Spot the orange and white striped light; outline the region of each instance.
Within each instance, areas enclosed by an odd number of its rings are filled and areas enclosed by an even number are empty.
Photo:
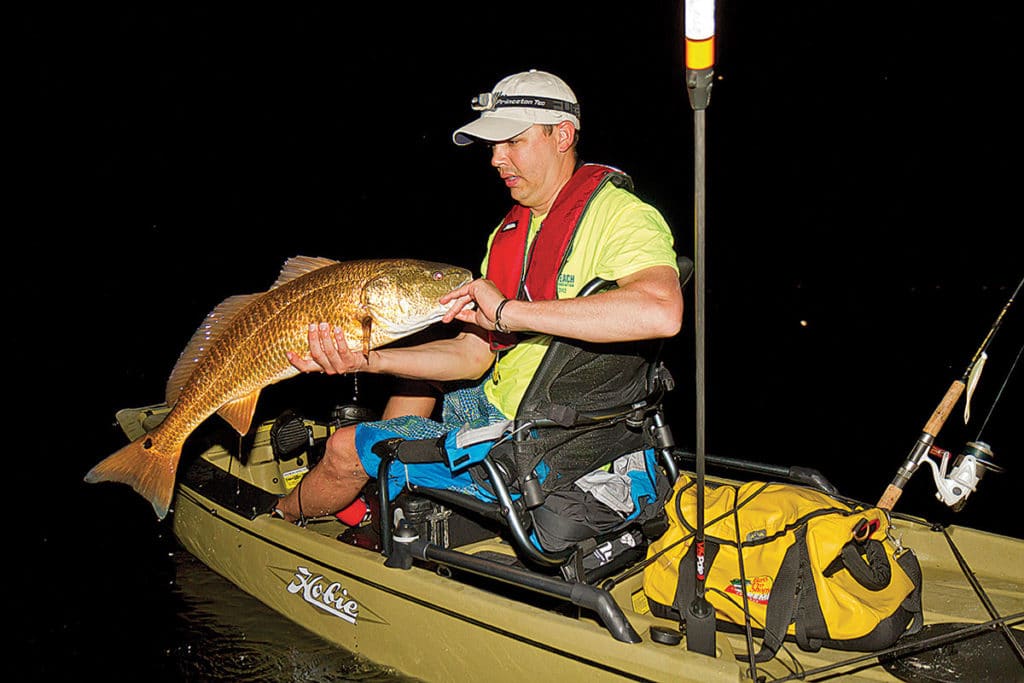
[[[715,51],[715,20],[714,15],[715,9],[713,0],[686,0],[684,8],[685,48],[685,65],[688,70],[702,70],[714,67]]]

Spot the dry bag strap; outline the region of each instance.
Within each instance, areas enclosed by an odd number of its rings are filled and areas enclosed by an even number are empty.
[[[824,577],[830,577],[842,570],[846,569],[857,582],[866,589],[875,592],[885,589],[890,585],[892,569],[885,551],[884,545],[878,540],[870,539],[863,543],[852,541],[845,544],[842,548],[840,554],[823,572]]]
[[[912,622],[902,635],[910,635],[918,633],[923,627],[923,609],[921,592],[923,577],[919,562],[913,552],[907,552],[896,557],[896,561],[911,581],[914,587],[910,594],[905,598],[901,606],[912,615]]]
[[[840,553],[823,571],[823,575],[828,578],[845,569],[865,589],[876,592],[884,589],[890,585],[892,569],[883,544],[879,541],[871,539],[870,535],[878,529],[880,522],[862,517],[854,527],[851,540],[842,547]]]
[[[773,582],[766,609],[762,649],[755,655],[755,661],[759,663],[770,661],[776,654],[786,636],[789,625],[794,620],[800,599],[800,581],[802,558],[802,547],[805,542],[805,527],[796,529],[796,541],[787,550]]]

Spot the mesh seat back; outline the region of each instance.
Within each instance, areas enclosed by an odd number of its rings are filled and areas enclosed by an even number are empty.
[[[535,427],[517,440],[501,444],[491,453],[518,481],[542,461],[551,469],[543,484],[543,491],[548,492],[568,487],[579,477],[625,454],[645,448],[644,430],[623,420],[588,420],[567,428],[578,412],[591,412],[614,408],[640,400],[648,394],[648,373],[654,348],[652,343],[593,344],[556,338],[551,344],[523,398],[516,418],[517,424],[539,419],[557,421],[559,426]]]

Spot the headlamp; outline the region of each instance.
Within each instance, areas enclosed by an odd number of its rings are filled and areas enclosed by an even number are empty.
[[[486,92],[473,97],[471,101],[471,108],[475,111],[485,111],[493,109],[495,104],[496,99],[491,92]]]

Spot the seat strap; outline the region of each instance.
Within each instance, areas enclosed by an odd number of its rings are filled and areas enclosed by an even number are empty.
[[[412,464],[446,462],[445,451],[445,434],[435,439],[407,440],[397,437],[382,440],[373,445],[372,450],[375,454],[382,458],[390,456],[403,463]]]

